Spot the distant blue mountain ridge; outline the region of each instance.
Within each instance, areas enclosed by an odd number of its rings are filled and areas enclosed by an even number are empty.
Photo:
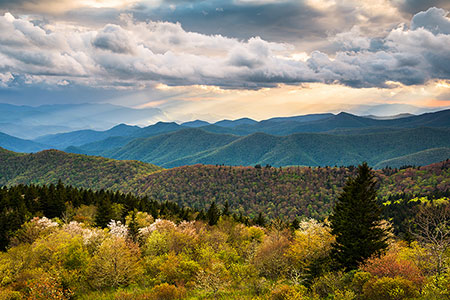
[[[380,118],[358,116],[344,112],[337,114],[312,114],[300,116],[280,117],[259,121],[246,118],[235,120],[223,120],[213,124],[200,120],[178,124],[174,122],[158,122],[153,125],[143,127],[120,124],[104,131],[92,130],[80,130],[43,136],[30,141],[4,134],[1,134],[0,147],[17,152],[35,152],[40,150],[53,148],[75,153],[101,156],[118,159],[133,159],[151,163],[164,167],[172,167],[197,163],[239,165],[269,164],[275,166],[302,165],[316,166],[321,165],[339,165],[356,164],[367,160],[371,165],[379,167],[384,163],[393,165],[403,162],[413,161],[415,165],[427,164],[447,158],[450,147],[450,109],[418,115],[403,115]]]

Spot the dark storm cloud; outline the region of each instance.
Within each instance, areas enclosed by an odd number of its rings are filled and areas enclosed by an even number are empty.
[[[143,8],[132,11],[136,18],[145,20],[146,19],[159,20],[173,22],[180,22],[186,30],[210,34],[220,34],[226,36],[247,39],[254,36],[259,36],[266,40],[277,41],[288,41],[294,39],[310,38],[311,36],[326,37],[325,27],[317,20],[325,15],[308,6],[302,1],[280,1],[276,3],[244,3],[238,4],[234,1],[211,0],[209,1],[197,1],[193,3],[189,1],[170,1],[157,8]],[[176,7],[170,6],[172,3]]]
[[[393,0],[392,3],[396,4],[399,8],[402,11],[409,14],[415,14],[419,12],[424,11],[431,7],[437,7],[449,10],[450,8],[450,1],[446,0]]]

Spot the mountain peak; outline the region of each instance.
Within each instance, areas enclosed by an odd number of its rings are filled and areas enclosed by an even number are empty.
[[[192,128],[206,126],[210,125],[210,123],[202,120],[197,119],[197,120],[186,122],[185,122],[180,125],[187,127],[194,127]]]

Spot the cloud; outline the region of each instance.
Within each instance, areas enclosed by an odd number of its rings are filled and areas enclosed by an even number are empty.
[[[435,34],[446,34],[446,35],[450,34],[450,19],[445,17],[448,13],[444,9],[440,9],[433,7],[426,11],[417,13],[413,18],[411,22],[411,29],[415,30],[416,29],[423,28]]]
[[[445,9],[450,9],[450,4],[448,0],[425,0],[427,1],[421,0],[391,0],[391,2],[395,5],[400,8],[400,10],[406,13],[411,14],[415,14],[419,12],[424,11],[431,7],[439,7]]]
[[[64,0],[28,0],[6,1],[0,0],[0,8],[17,13],[38,14],[44,15],[48,18],[101,26],[108,23],[116,24],[121,13],[131,14],[136,21],[161,21],[173,23],[180,22],[185,30],[210,35],[219,35],[248,40],[252,37],[258,36],[265,40],[277,42],[288,42],[297,46],[301,45],[304,51],[318,50],[327,51],[327,37],[342,31],[349,31],[352,27],[357,26],[366,34],[373,36],[383,35],[399,22],[405,22],[411,18],[398,13],[403,4],[403,0],[207,0],[82,0],[78,1]]]
[[[140,0],[80,0],[76,1],[68,0],[16,0],[12,1],[8,0],[0,0],[0,9],[15,10],[25,11],[29,13],[35,13],[58,14],[64,13],[68,11],[85,7],[100,8],[123,8],[134,4]]]
[[[285,84],[295,85],[307,82],[314,82],[345,85],[356,88],[373,87],[390,88],[395,81],[405,85],[423,84],[432,79],[450,79],[450,35],[448,31],[449,18],[443,9],[431,8],[425,12],[418,13],[413,17],[409,28],[405,25],[394,28],[384,37],[368,38],[358,26],[348,32],[340,33],[331,39],[339,49],[332,55],[319,51],[313,51],[306,60],[294,59],[292,54],[298,52],[292,45],[267,41],[259,37],[241,40],[220,35],[209,35],[186,31],[179,23],[149,21],[145,22],[136,21],[130,15],[123,15],[117,24],[108,24],[100,28],[78,27],[65,24],[37,22],[27,17],[15,17],[7,12],[0,19],[0,72],[24,80],[2,80],[2,86],[15,84],[76,85],[102,88],[125,89],[144,89],[160,83],[172,86],[208,85],[231,89],[257,89]]]
[[[92,43],[94,47],[105,50],[109,50],[115,53],[128,53],[132,54],[135,51],[133,43],[130,39],[131,34],[119,26],[117,25],[109,24],[103,28],[100,32],[98,32]]]

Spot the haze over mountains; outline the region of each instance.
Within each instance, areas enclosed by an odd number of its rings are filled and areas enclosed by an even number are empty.
[[[15,136],[20,138],[29,139],[48,134],[73,131],[86,128],[101,130],[113,127],[119,123],[149,124],[165,118],[163,113],[160,109],[154,108],[136,109],[120,106],[108,104],[75,104],[53,105],[44,105],[35,107],[27,106],[17,106],[8,104],[0,103],[0,132]]]
[[[259,164],[277,166],[302,165],[311,166],[340,165],[351,165],[366,161],[377,169],[387,165],[396,167],[409,164],[424,165],[447,159],[450,152],[450,109],[437,112],[414,115],[399,115],[381,118],[370,116],[363,117],[343,112],[338,114],[327,113],[288,117],[279,117],[257,122],[249,118],[243,118],[235,120],[223,120],[213,124],[200,120],[178,124],[174,122],[159,122],[154,125],[143,127],[120,124],[105,131],[81,130],[42,136],[28,141],[4,134],[0,140],[0,147],[19,152],[35,152],[40,150],[53,148],[75,153],[94,155],[123,160],[137,160],[154,164],[167,168],[201,163],[249,166]]]

